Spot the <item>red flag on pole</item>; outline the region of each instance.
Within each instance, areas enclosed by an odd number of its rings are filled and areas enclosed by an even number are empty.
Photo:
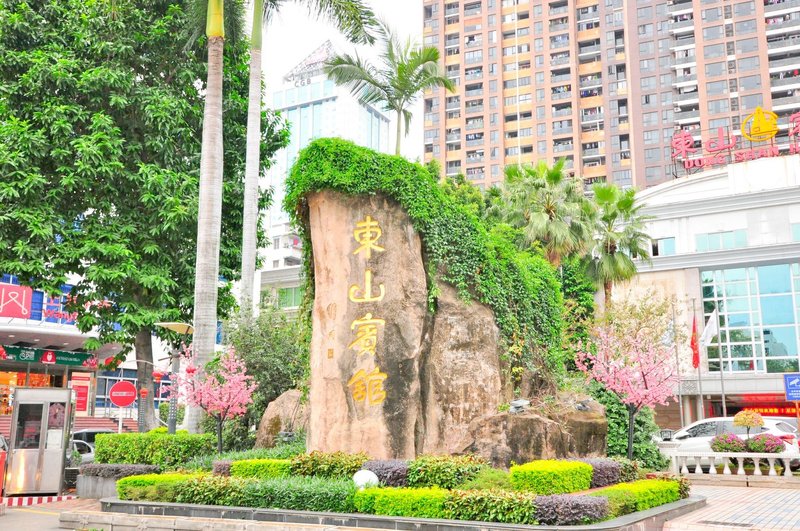
[[[691,338],[692,360],[692,365],[694,368],[698,368],[700,364],[700,356],[698,340],[697,331],[696,320],[696,316],[693,317],[692,333]]]

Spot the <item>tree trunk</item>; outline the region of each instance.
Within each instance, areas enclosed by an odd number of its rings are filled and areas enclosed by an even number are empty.
[[[607,308],[611,302],[612,292],[612,281],[607,281],[603,283],[604,293],[604,308]]]
[[[401,148],[402,126],[402,114],[399,110],[397,113],[396,140],[396,155],[401,156]]]
[[[240,306],[245,315],[250,315],[252,311],[257,247],[257,238],[260,153],[261,127],[261,52],[260,48],[251,47],[247,136],[245,178],[244,189],[243,228],[241,275],[241,289]],[[259,20],[261,13],[256,11],[254,21]]]
[[[633,449],[635,426],[635,419],[638,409],[631,405],[627,405],[628,412],[629,416],[628,423],[628,435],[627,454],[627,458],[631,460],[633,459]]]
[[[139,407],[143,409],[144,429],[146,432],[159,426],[156,417],[154,403],[155,395],[153,387],[153,378],[152,374],[154,370],[153,362],[152,343],[152,337],[150,328],[142,328],[136,333],[134,341],[135,351],[137,363],[137,378],[138,382],[137,394],[140,389],[144,388],[148,390],[148,395],[143,401],[139,395]]]
[[[199,371],[213,358],[217,325],[217,299],[222,200],[223,162],[222,102],[223,56],[224,37],[210,37],[208,43],[208,78],[205,101],[200,174],[197,246],[194,303],[194,324],[193,347]],[[201,410],[196,407],[188,407],[186,413],[186,425],[190,432],[197,433],[202,416]]]
[[[216,420],[217,447],[218,454],[222,454],[223,450],[223,441],[222,436],[223,422],[221,417],[217,417]]]

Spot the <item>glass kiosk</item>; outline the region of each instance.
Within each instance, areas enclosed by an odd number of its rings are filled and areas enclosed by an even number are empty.
[[[72,403],[72,390],[51,388],[15,388],[11,436],[9,443],[8,461],[6,469],[5,495],[60,493],[62,488],[65,459],[69,438]]]

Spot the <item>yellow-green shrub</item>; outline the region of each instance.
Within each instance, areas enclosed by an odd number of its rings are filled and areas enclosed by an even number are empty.
[[[198,474],[189,474],[172,473],[168,474],[147,474],[130,476],[117,480],[116,487],[119,498],[124,500],[153,501],[174,502],[176,494],[175,490],[178,484],[185,482],[198,477]]]
[[[368,488],[355,493],[354,503],[358,511],[367,514],[372,514],[390,516],[428,518],[445,518],[444,503],[450,495],[449,491],[437,488]]]
[[[560,494],[586,490],[590,488],[592,476],[592,466],[585,463],[574,461],[548,460],[538,460],[521,465],[515,465],[510,468],[510,482],[515,489],[534,492],[538,494]]]
[[[230,475],[236,477],[252,477],[264,479],[287,476],[291,474],[291,461],[287,459],[253,459],[249,460],[232,461],[230,468]]]
[[[609,511],[611,518],[648,509],[679,500],[681,498],[679,481],[659,479],[647,479],[628,483],[623,483],[604,488],[594,492],[590,495],[606,497],[609,502]]]

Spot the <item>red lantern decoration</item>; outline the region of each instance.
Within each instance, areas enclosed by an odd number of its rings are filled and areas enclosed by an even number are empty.
[[[153,371],[152,375],[153,375],[154,380],[156,383],[160,383],[164,375],[164,373],[160,371]]]
[[[194,367],[190,365],[191,366],[186,367],[186,371],[187,375],[191,376],[195,373],[197,369]]]
[[[141,399],[146,399],[149,393],[148,389],[143,387],[142,387],[139,392]]]

